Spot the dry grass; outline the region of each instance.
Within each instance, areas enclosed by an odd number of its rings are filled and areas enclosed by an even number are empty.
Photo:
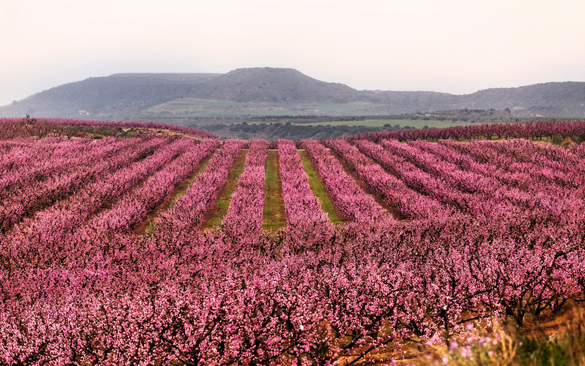
[[[472,336],[473,340],[469,343],[463,340],[462,344],[448,348],[444,346],[432,346],[422,355],[409,364],[421,366],[444,364],[467,366],[530,366],[561,365],[574,366],[585,365],[585,308],[577,304],[573,305],[558,315],[551,315],[542,322],[533,321],[522,328],[515,327],[513,324],[494,321],[494,328],[488,333],[484,327],[482,334]]]

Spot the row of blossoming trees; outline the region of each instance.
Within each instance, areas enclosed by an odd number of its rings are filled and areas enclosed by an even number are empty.
[[[18,138],[24,136],[46,136],[68,134],[64,127],[105,127],[124,128],[128,129],[133,128],[165,130],[196,136],[203,138],[218,138],[215,134],[191,127],[171,125],[161,123],[147,122],[123,121],[125,122],[107,121],[83,120],[51,118],[31,118],[27,115],[25,119],[17,118],[0,118],[0,139]]]
[[[552,120],[550,121],[534,121],[522,123],[497,123],[476,125],[460,126],[462,125],[439,129],[434,128],[428,129],[420,129],[401,131],[390,131],[361,134],[349,137],[350,140],[360,140],[364,139],[377,142],[386,139],[393,139],[401,141],[424,140],[455,139],[485,139],[489,140],[493,138],[499,139],[506,138],[542,139],[544,137],[551,137],[555,136],[568,137],[576,137],[585,133],[585,121],[577,121],[573,122]]]
[[[406,342],[424,342],[433,336],[447,341],[471,322],[498,314],[523,324],[528,313],[537,316],[561,310],[567,301],[581,299],[585,292],[584,147],[567,149],[520,140],[464,143],[442,140],[438,144],[412,140],[406,144],[386,138],[291,142],[255,142],[152,138],[88,140],[36,139],[19,138],[0,141],[0,364],[113,365],[337,364],[343,359],[360,362]],[[276,232],[262,231],[266,159],[268,147],[277,148],[287,227]],[[248,148],[244,169],[220,226],[209,231],[202,228],[242,149]],[[336,208],[352,222],[333,226],[312,191],[297,149],[304,148]],[[191,186],[153,219],[151,230],[137,235],[133,232],[182,182],[195,176]]]

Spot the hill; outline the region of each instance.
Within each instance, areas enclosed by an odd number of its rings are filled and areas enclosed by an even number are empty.
[[[189,96],[208,100],[229,101],[244,103],[336,103],[347,103],[360,101],[360,93],[348,86],[338,83],[328,83],[309,77],[294,69],[266,68],[247,68],[245,69],[237,69],[228,73],[207,81],[191,92]]]
[[[424,92],[403,92],[385,91],[374,94],[368,91],[362,92],[369,95],[372,102],[384,105],[387,110],[398,113],[433,112],[440,111],[470,109],[501,110],[509,109],[515,116],[560,116],[564,117],[579,116],[585,116],[585,82],[550,82],[526,86],[511,88],[494,88],[482,90],[466,95],[455,95],[446,93]]]
[[[167,102],[184,96],[192,90],[196,85],[218,76],[218,74],[115,74],[110,76],[89,78],[82,81],[65,84],[33,95],[25,99],[0,109],[0,116],[22,116],[27,113],[35,116],[65,118],[97,118],[112,119],[140,115],[142,111],[152,106]]]
[[[508,108],[516,115],[528,116],[532,115],[553,116],[585,116],[585,82],[550,82],[515,88],[497,88],[482,90],[472,94],[461,96],[453,105],[453,109],[467,108],[472,109],[486,109],[490,108],[502,110]]]
[[[343,84],[319,81],[293,69],[265,68],[236,69],[226,74],[115,74],[108,77],[91,78],[78,82],[66,84],[35,94],[25,99],[0,108],[0,116],[21,117],[27,113],[35,116],[67,118],[116,119],[152,119],[230,116],[242,117],[280,115],[321,115],[342,116],[399,114],[464,109],[510,109],[515,116],[585,116],[585,82],[553,82],[513,88],[498,88],[482,90],[471,94],[463,95],[424,91],[359,91]]]

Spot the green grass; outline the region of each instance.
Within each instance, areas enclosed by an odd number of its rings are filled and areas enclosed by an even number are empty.
[[[308,176],[309,180],[309,184],[313,194],[317,197],[321,204],[323,211],[327,213],[331,222],[337,224],[342,223],[342,222],[337,215],[333,204],[323,185],[306,152],[307,151],[298,151],[301,158],[301,161]]]
[[[283,196],[282,185],[279,169],[279,160],[278,151],[268,151],[268,155],[266,171],[265,196],[263,215],[263,229],[270,230],[277,230],[286,226],[286,216]]]
[[[334,114],[341,115],[349,113],[354,114],[357,112],[368,114],[368,110],[379,105],[373,104],[360,104],[356,103],[338,104],[324,104],[302,103],[295,104],[275,103],[249,103],[227,102],[205,100],[189,98],[175,100],[152,107],[146,111],[154,113],[169,112],[176,116],[189,117],[238,116],[269,116],[274,115],[283,116],[288,116],[314,114]]]
[[[232,194],[235,192],[240,176],[244,170],[246,157],[248,152],[247,150],[243,150],[237,157],[229,173],[225,184],[219,192],[214,206],[210,211],[206,221],[203,223],[202,227],[209,228],[221,225],[223,219],[228,210]]]

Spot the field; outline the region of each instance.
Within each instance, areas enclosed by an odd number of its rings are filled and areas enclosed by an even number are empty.
[[[191,98],[179,99],[149,108],[146,113],[166,113],[183,117],[245,116],[268,116],[273,115],[284,116],[307,115],[336,115],[359,114],[368,114],[369,110],[381,106],[374,104],[356,103],[336,104],[294,103],[296,104],[277,103],[249,103],[227,102],[197,99]]]
[[[485,332],[497,333],[497,326],[515,324],[521,329],[533,332],[539,324],[550,324],[569,313],[585,295],[585,145],[571,142],[585,136],[585,122],[541,122],[511,125],[460,126],[447,129],[380,132],[333,140],[219,141],[198,130],[182,130],[180,135],[169,136],[158,132],[162,125],[139,137],[69,138],[48,133],[78,122],[63,120],[0,120],[0,365],[335,365],[390,364],[400,359],[421,363],[441,345],[448,360],[465,359],[483,349],[500,355],[505,344],[533,358],[532,348],[500,335],[485,342]],[[564,140],[562,147],[541,141],[554,138]]]
[[[467,122],[458,122],[434,120],[410,120],[406,119],[388,120],[381,119],[377,120],[371,119],[373,120],[353,121],[340,121],[326,122],[306,123],[302,123],[302,125],[324,126],[324,125],[339,126],[356,126],[379,127],[383,127],[389,125],[393,127],[397,125],[401,128],[408,126],[415,128],[422,128],[426,126],[430,128],[446,128],[461,125],[463,126],[472,124]]]

